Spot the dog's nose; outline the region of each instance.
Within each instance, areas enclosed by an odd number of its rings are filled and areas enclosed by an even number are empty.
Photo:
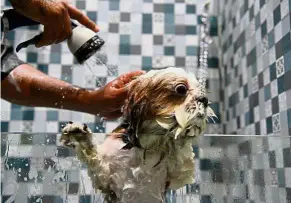
[[[199,97],[198,96],[197,101],[203,103],[203,104],[206,108],[208,105],[208,98],[206,97]]]

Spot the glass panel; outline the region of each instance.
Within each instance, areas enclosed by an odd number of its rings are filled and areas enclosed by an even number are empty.
[[[168,191],[168,202],[215,203],[240,203],[247,202],[286,203],[291,202],[291,150],[290,145],[291,137],[275,136],[224,136],[206,135],[199,138],[197,145],[193,146],[196,157],[196,182],[176,191]],[[94,194],[91,183],[86,171],[86,166],[82,166],[71,149],[62,146],[59,142],[60,134],[25,134],[7,133],[2,135],[1,149],[2,163],[2,202],[19,202],[24,203],[41,202],[48,203],[52,202],[87,203],[93,203],[103,202],[102,195]],[[105,134],[95,134],[102,143]]]

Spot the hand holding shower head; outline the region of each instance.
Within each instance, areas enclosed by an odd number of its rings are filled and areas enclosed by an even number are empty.
[[[84,27],[79,26],[72,22],[72,34],[67,40],[67,44],[71,53],[74,55],[78,63],[82,64],[99,50],[105,43],[96,33],[89,29]],[[1,18],[1,31],[7,32],[23,26],[39,25],[40,23],[32,20],[20,14],[14,9],[11,9],[3,11],[3,15]],[[41,38],[43,34],[41,33],[33,38],[24,42],[20,43],[16,48],[16,53],[23,48],[26,48],[27,46],[36,44]]]

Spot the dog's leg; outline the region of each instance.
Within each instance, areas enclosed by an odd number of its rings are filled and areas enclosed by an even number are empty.
[[[81,124],[76,124],[72,122],[69,122],[62,130],[62,135],[60,139],[61,142],[66,146],[74,148],[78,158],[81,162],[87,165],[88,170],[88,174],[90,177],[92,181],[93,186],[97,192],[97,189],[103,190],[103,185],[100,181],[97,174],[96,173],[100,168],[99,169],[100,164],[100,160],[97,153],[97,144],[92,141],[92,137],[93,135],[91,131],[87,126],[86,124],[80,125]]]
[[[79,159],[86,164],[89,164],[90,161],[94,160],[94,156],[98,155],[97,154],[96,147],[93,143],[92,140],[92,133],[91,131],[86,124],[80,125],[81,124],[76,124],[72,122],[67,123],[62,130],[62,135],[60,139],[61,142],[66,146],[74,148],[76,152]]]

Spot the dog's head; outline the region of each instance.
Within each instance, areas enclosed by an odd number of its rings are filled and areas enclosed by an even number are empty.
[[[189,136],[198,136],[205,130],[207,119],[215,115],[209,104],[208,98],[204,95],[194,74],[188,73],[184,69],[170,67],[162,70],[152,70],[134,80],[128,85],[129,91],[128,97],[124,109],[124,116],[126,120],[130,122],[132,127],[137,131],[148,128],[151,126],[159,127],[165,130],[176,139],[180,137]],[[152,124],[156,122],[156,126]]]

